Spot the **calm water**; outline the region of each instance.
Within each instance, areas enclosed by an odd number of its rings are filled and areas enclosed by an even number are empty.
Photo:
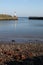
[[[15,40],[16,42],[21,41],[19,42],[24,42],[30,40],[43,40],[43,20],[29,20],[28,18],[24,17],[25,18],[20,18],[16,21],[0,21],[0,41],[8,41]]]

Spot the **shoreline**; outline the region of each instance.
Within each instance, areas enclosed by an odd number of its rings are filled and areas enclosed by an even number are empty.
[[[12,39],[8,39],[10,40],[6,39],[0,39],[0,42],[10,42],[21,43],[25,43],[36,42],[43,42],[43,39],[38,38],[40,39],[36,38],[16,38]]]
[[[36,41],[36,42],[29,42],[29,43],[16,43],[16,42],[0,42],[0,64],[2,64],[2,65],[4,64],[4,65],[7,64],[7,63],[12,61],[12,62],[21,62],[27,59],[27,58],[30,58],[32,60],[35,57],[43,56],[43,42]],[[29,61],[29,60],[28,61]],[[26,61],[25,61],[26,62]],[[31,62],[31,61],[30,62]],[[4,63],[5,63],[5,64]]]

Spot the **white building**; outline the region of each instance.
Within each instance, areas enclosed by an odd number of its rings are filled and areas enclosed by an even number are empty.
[[[14,16],[16,16],[16,12],[14,12]]]

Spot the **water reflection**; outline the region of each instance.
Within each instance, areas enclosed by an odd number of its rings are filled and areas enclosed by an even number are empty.
[[[13,21],[15,22],[14,25],[15,31],[18,23],[18,21]]]

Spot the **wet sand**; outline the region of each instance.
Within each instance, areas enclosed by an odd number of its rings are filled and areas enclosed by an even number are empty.
[[[25,65],[37,65],[37,64],[35,64],[35,63],[39,63],[38,65],[40,64],[41,65],[43,61],[42,59],[43,59],[43,42],[42,41],[37,41],[37,40],[32,42],[28,42],[28,43],[17,43],[13,41],[12,42],[3,42],[2,41],[0,42],[0,65],[14,65],[15,64],[15,65],[20,65],[20,64],[22,65],[25,64]],[[39,61],[41,61],[39,62]],[[41,62],[41,64],[40,63]],[[35,62],[35,63],[34,62]],[[26,64],[27,63],[27,64]]]

